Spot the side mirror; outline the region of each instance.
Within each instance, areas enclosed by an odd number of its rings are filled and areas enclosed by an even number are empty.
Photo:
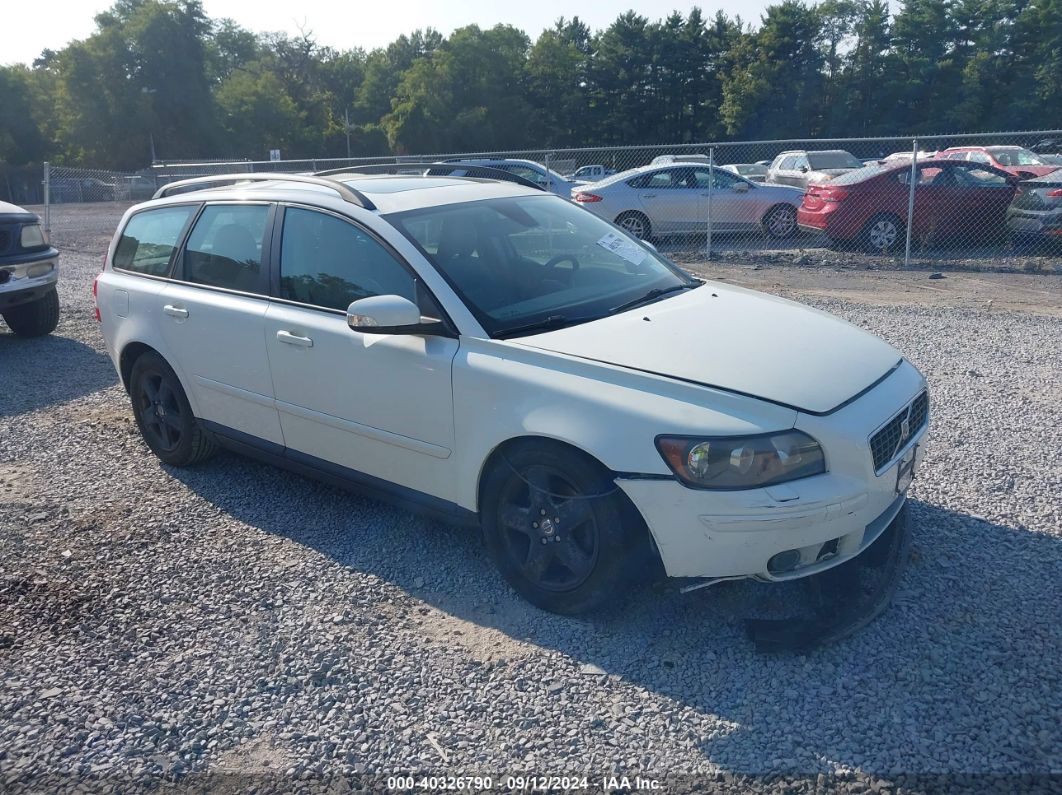
[[[807,173],[809,169],[808,166],[801,165],[799,169],[802,173]]]
[[[423,322],[419,308],[410,300],[397,295],[378,295],[357,300],[349,304],[346,315],[347,324],[352,330],[372,334],[438,334],[446,327],[439,321]]]
[[[749,191],[750,187],[749,183],[741,182],[736,182],[733,186],[733,191],[739,193],[745,193]]]

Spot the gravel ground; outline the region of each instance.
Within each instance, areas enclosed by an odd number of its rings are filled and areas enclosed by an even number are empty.
[[[765,791],[955,791],[963,781],[974,791],[1031,791],[1061,783],[1062,741],[1062,324],[1059,276],[1012,277],[1015,291],[1040,291],[1044,301],[1017,311],[971,299],[956,302],[882,281],[875,296],[803,286],[794,269],[772,268],[769,287],[850,319],[896,344],[928,377],[933,399],[932,444],[913,487],[914,549],[893,607],[858,636],[808,655],[759,655],[743,635],[742,618],[785,604],[787,590],[742,582],[680,595],[667,583],[639,589],[620,607],[585,620],[556,617],[527,606],[494,573],[474,535],[228,454],[188,471],[162,467],[141,441],[92,317],[90,286],[117,215],[101,209],[53,222],[62,251],[62,322],[53,337],[25,341],[0,328],[0,790],[72,786],[79,776],[101,790],[166,780],[243,788],[290,789],[296,781],[359,774],[376,790],[395,772],[492,774],[497,789],[506,775],[590,775],[590,785],[608,772],[668,780],[674,793],[743,787]],[[715,264],[701,271],[765,287],[747,266]],[[1003,278],[991,284],[993,295],[1009,289]],[[844,289],[844,272],[825,280]]]

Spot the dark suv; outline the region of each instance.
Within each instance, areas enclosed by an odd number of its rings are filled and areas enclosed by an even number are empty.
[[[37,336],[47,334],[56,328],[59,317],[59,304],[56,289],[58,273],[58,251],[49,245],[38,216],[14,205],[0,202],[0,314],[13,332],[23,336]]]

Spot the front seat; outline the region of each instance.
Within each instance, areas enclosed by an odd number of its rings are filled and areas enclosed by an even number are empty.
[[[436,256],[438,267],[455,282],[460,290],[482,309],[489,310],[503,305],[510,300],[509,290],[491,269],[479,249],[479,233],[475,223],[468,217],[456,216],[444,221]]]

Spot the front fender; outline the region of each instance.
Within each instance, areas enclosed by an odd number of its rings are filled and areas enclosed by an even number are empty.
[[[793,427],[798,414],[793,410],[740,395],[556,353],[511,344],[501,340],[463,338],[453,365],[454,417],[457,444],[458,488],[457,503],[471,510],[477,510],[478,485],[488,456],[502,443],[518,437],[539,437],[559,440],[586,452],[614,472],[671,475],[655,446],[655,437],[664,433],[726,435],[784,430]]]

